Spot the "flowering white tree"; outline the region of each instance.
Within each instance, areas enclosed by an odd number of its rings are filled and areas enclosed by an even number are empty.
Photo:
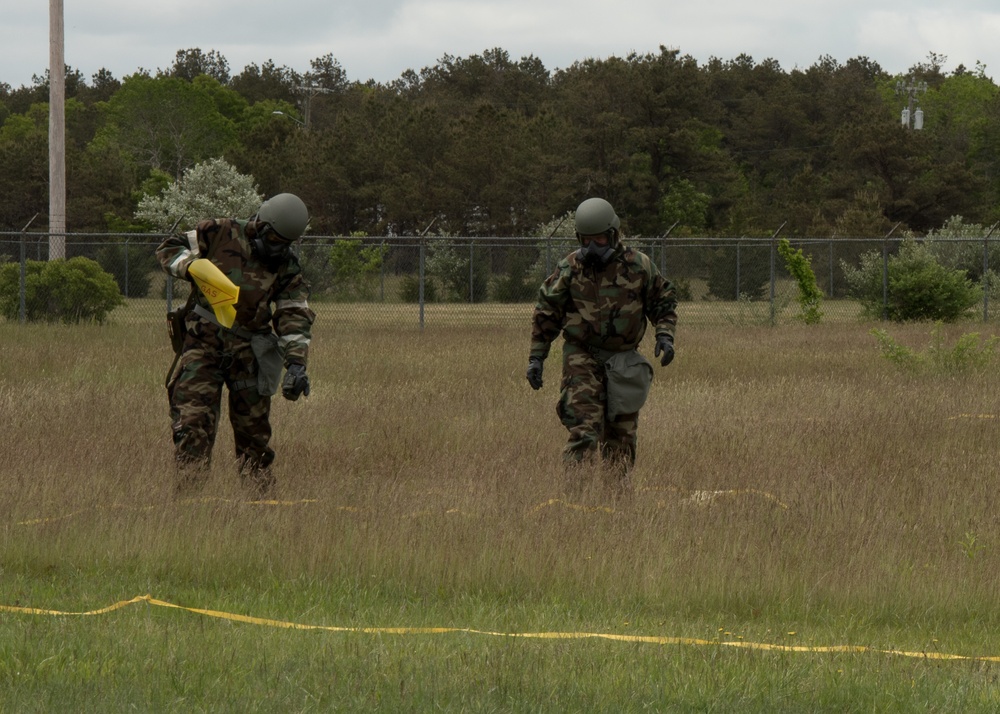
[[[930,229],[923,240],[924,244],[942,265],[950,268],[964,270],[969,279],[980,284],[987,291],[991,302],[1000,292],[1000,235],[997,231],[997,225],[988,226],[972,223],[965,223],[962,216],[957,215],[949,218],[940,229]],[[912,233],[907,232],[907,237],[914,237]]]
[[[167,186],[158,196],[146,195],[140,200],[135,215],[137,219],[147,221],[160,230],[167,230],[179,219],[177,230],[191,229],[198,221],[208,218],[249,218],[256,212],[263,200],[252,176],[241,174],[225,160],[218,158],[197,164],[184,172],[181,179]]]

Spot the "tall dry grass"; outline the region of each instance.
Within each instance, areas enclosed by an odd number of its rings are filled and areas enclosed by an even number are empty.
[[[295,403],[274,400],[277,504],[249,504],[235,477],[231,435],[224,417],[209,482],[198,499],[175,499],[163,375],[171,357],[161,328],[0,326],[0,601],[77,610],[145,591],[215,609],[249,601],[289,616],[362,624],[464,626],[505,631],[584,628],[701,636],[730,621],[761,640],[794,631],[867,644],[873,636],[920,647],[947,629],[987,652],[997,648],[995,594],[1000,588],[996,446],[1000,421],[996,371],[909,376],[879,356],[869,325],[684,328],[682,312],[676,362],[658,373],[649,402],[641,414],[634,498],[613,502],[596,490],[577,503],[563,498],[560,453],[566,436],[555,415],[560,352],[546,362],[546,387],[536,394],[525,383],[528,329],[339,329],[334,305],[319,314],[310,367],[313,396]],[[890,327],[899,340],[919,347],[928,340],[929,327]],[[979,326],[949,327],[952,337]]]

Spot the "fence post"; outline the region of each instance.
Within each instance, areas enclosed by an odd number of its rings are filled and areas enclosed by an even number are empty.
[[[660,252],[661,262],[660,269],[661,275],[666,276],[666,255],[667,239],[672,231],[679,222],[679,220],[674,222],[660,238]]]
[[[474,272],[473,268],[474,258],[474,240],[470,235],[470,249],[469,272],[469,279],[470,283],[469,288],[469,301],[470,305],[475,302],[474,295]]]
[[[770,323],[773,327],[776,323],[776,306],[775,302],[776,296],[776,238],[788,221],[784,221],[772,235],[770,241]]]
[[[889,280],[888,273],[888,239],[900,224],[898,223],[883,237],[883,312],[882,317],[883,321],[888,321],[888,284]]]
[[[833,240],[829,239],[829,282],[828,297],[833,300],[834,294],[834,259]]]
[[[419,327],[422,332],[424,328],[425,302],[425,239],[421,236],[419,242],[419,257],[418,280]]]
[[[124,270],[125,270],[124,277],[125,296],[126,298],[130,296],[129,285],[129,244],[130,238],[126,238],[124,252],[124,259],[125,263]]]
[[[426,242],[425,237],[427,233],[437,220],[436,216],[419,235],[419,266],[418,289],[419,315],[419,326],[422,333],[424,328],[425,302],[425,274]]]
[[[26,254],[25,237],[22,231],[20,242],[20,249],[19,262],[20,266],[19,281],[19,322],[22,326],[26,321]]]
[[[550,275],[552,271],[551,260],[551,245],[552,239],[557,231],[565,221],[568,214],[562,217],[546,238],[545,272],[546,276]]]
[[[741,269],[741,237],[736,238],[736,255],[735,278],[735,291],[734,300],[739,301],[740,295]]]
[[[883,303],[882,320],[885,321],[888,319],[888,238],[883,239],[882,261],[883,273],[882,279],[883,295]]]
[[[19,264],[20,262],[19,285],[19,322],[22,326],[26,321],[26,231],[37,216],[37,212],[22,229],[20,237]]]
[[[989,294],[990,282],[988,274],[989,267],[988,254],[988,245],[989,239],[992,233],[997,227],[998,223],[994,223],[989,230],[984,236],[983,259],[983,269],[982,274],[984,293],[983,320],[984,323],[988,322],[988,314]]]
[[[988,270],[988,234],[984,236],[983,259],[983,290],[984,294],[983,315],[983,321],[984,323],[988,322],[989,283]]]
[[[381,241],[380,252],[380,301],[384,303],[385,301],[385,261],[386,251],[385,244],[386,242],[384,236]]]

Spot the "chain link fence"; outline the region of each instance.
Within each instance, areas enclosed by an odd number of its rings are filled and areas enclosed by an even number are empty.
[[[396,327],[527,325],[538,287],[560,259],[577,247],[574,241],[561,238],[376,237],[358,238],[311,236],[298,242],[298,254],[312,291],[311,303],[319,314],[334,315],[338,323]],[[794,322],[799,318],[798,288],[785,267],[775,239],[689,238],[626,239],[626,243],[646,253],[678,289],[680,321],[684,324],[770,325]],[[164,234],[68,234],[53,244],[64,248],[66,259],[81,256],[94,260],[113,277],[125,300],[107,319],[120,324],[160,322],[175,302],[187,299],[188,283],[171,279],[158,266],[154,253]],[[792,247],[808,257],[824,298],[821,306],[823,321],[856,321],[862,317],[862,305],[850,296],[846,271],[857,268],[865,261],[882,260],[887,293],[889,257],[897,253],[903,239],[887,238],[788,239]],[[49,260],[50,236],[44,233],[0,233],[0,268],[6,282],[0,288],[4,319],[24,322],[26,264]],[[986,321],[991,318],[989,279],[1000,266],[1000,240],[985,236],[978,239],[935,239],[954,267],[965,267],[972,278],[985,284],[983,304],[973,315]],[[16,311],[11,303],[15,291],[19,302]]]

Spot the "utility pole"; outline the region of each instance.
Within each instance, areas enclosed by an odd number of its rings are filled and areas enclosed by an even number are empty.
[[[295,90],[304,94],[303,103],[304,127],[308,129],[310,125],[311,107],[311,99],[321,93],[330,94],[336,93],[330,89],[316,85],[311,84],[295,86]]]
[[[917,102],[916,95],[919,93],[926,93],[928,86],[926,81],[915,82],[911,76],[905,80],[898,80],[896,83],[896,95],[905,95],[907,98],[907,106],[902,110],[901,117],[901,123],[904,128],[911,129],[911,116],[912,118],[912,128],[915,130],[922,130],[924,117],[922,109],[918,107],[914,108]]]
[[[66,208],[65,146],[65,77],[63,0],[49,0],[49,106],[49,260],[65,258]]]

